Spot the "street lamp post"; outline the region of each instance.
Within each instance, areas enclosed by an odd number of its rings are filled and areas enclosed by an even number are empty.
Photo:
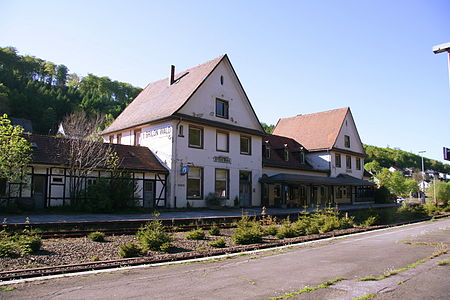
[[[449,85],[450,83],[450,42],[442,44],[440,44],[435,46],[434,45],[432,49],[434,54],[437,54],[447,52],[448,54],[448,63],[449,81]]]
[[[421,155],[422,171],[422,180],[421,187],[422,191],[421,202],[424,203],[425,203],[425,182],[424,184],[425,179],[424,164],[424,160],[423,153],[427,152],[424,150],[417,152]]]

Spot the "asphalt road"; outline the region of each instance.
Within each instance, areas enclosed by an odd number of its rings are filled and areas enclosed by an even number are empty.
[[[450,260],[450,253],[440,255],[382,280],[374,281],[359,281],[360,277],[379,276],[386,272],[401,268],[428,257],[437,251],[450,247],[450,218],[427,222],[390,229],[355,235],[349,237],[289,248],[239,256],[218,261],[149,267],[145,268],[104,273],[15,284],[12,291],[0,291],[0,299],[201,299],[267,299],[300,290],[306,286],[315,287],[326,281],[341,277],[346,279],[334,284],[328,288],[321,288],[311,292],[294,295],[288,299],[351,299],[369,294],[377,294],[376,299],[450,299],[450,265],[439,266],[438,261]]]

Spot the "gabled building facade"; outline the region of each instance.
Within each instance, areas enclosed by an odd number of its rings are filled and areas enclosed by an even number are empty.
[[[372,194],[373,184],[364,179],[364,164],[365,152],[349,107],[322,112],[280,119],[274,130],[274,134],[291,138],[307,149],[306,161],[312,166],[314,170],[327,172],[327,179],[306,177],[299,173],[295,176],[280,176],[272,179],[273,184],[277,181],[293,184],[310,183],[311,188],[309,205],[321,205],[325,203],[340,203],[347,204],[359,202],[373,202]]]
[[[176,74],[173,65],[169,78],[149,84],[102,134],[106,142],[145,146],[151,149],[170,171],[166,202],[159,204],[166,207],[202,207],[207,205],[206,201],[208,197],[219,196],[225,200],[225,205],[258,206],[261,202],[261,188],[258,181],[261,177],[262,153],[262,138],[264,132],[245,92],[227,56],[225,55]]]

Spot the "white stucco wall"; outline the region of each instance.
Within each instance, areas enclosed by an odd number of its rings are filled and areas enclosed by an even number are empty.
[[[197,207],[205,206],[205,202],[203,199],[197,200],[186,200],[186,191],[187,175],[180,175],[181,165],[189,165],[203,168],[203,196],[205,197],[210,193],[215,193],[215,169],[229,169],[229,199],[225,205],[233,206],[235,197],[239,197],[239,171],[252,171],[252,206],[260,205],[261,196],[260,185],[258,181],[261,176],[262,156],[261,150],[262,146],[262,138],[258,136],[251,136],[251,155],[244,155],[240,154],[240,132],[228,131],[229,135],[229,152],[221,152],[216,150],[216,134],[217,128],[209,126],[202,126],[204,134],[204,145],[203,149],[191,148],[188,145],[188,128],[191,123],[183,122],[179,124],[184,126],[184,137],[175,136],[176,140],[174,146],[176,148],[172,162],[171,181],[170,179],[171,190],[176,192],[172,195],[177,197],[177,207],[186,207],[188,201],[190,206]],[[214,162],[214,158],[219,156],[228,157],[230,161],[229,163]],[[170,201],[174,201],[173,196]]]
[[[179,112],[191,116],[196,115],[202,118],[219,122],[251,129],[260,130],[260,125],[251,108],[243,90],[240,86],[228,62],[224,59],[209,76],[203,85],[201,85],[191,98]],[[229,118],[227,119],[216,117],[216,107],[215,109],[216,97],[229,102]],[[223,75],[223,86],[220,79]]]

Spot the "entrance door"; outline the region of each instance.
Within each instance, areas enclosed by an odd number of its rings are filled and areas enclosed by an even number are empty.
[[[45,208],[46,194],[46,175],[33,175],[33,196],[32,196],[34,208],[37,209],[41,209]]]
[[[143,199],[143,207],[146,208],[154,207],[154,182],[149,180],[144,180]]]
[[[247,171],[240,171],[240,174],[239,179],[240,177],[239,186],[239,192],[240,206],[243,207],[247,207],[251,206],[251,172]]]

